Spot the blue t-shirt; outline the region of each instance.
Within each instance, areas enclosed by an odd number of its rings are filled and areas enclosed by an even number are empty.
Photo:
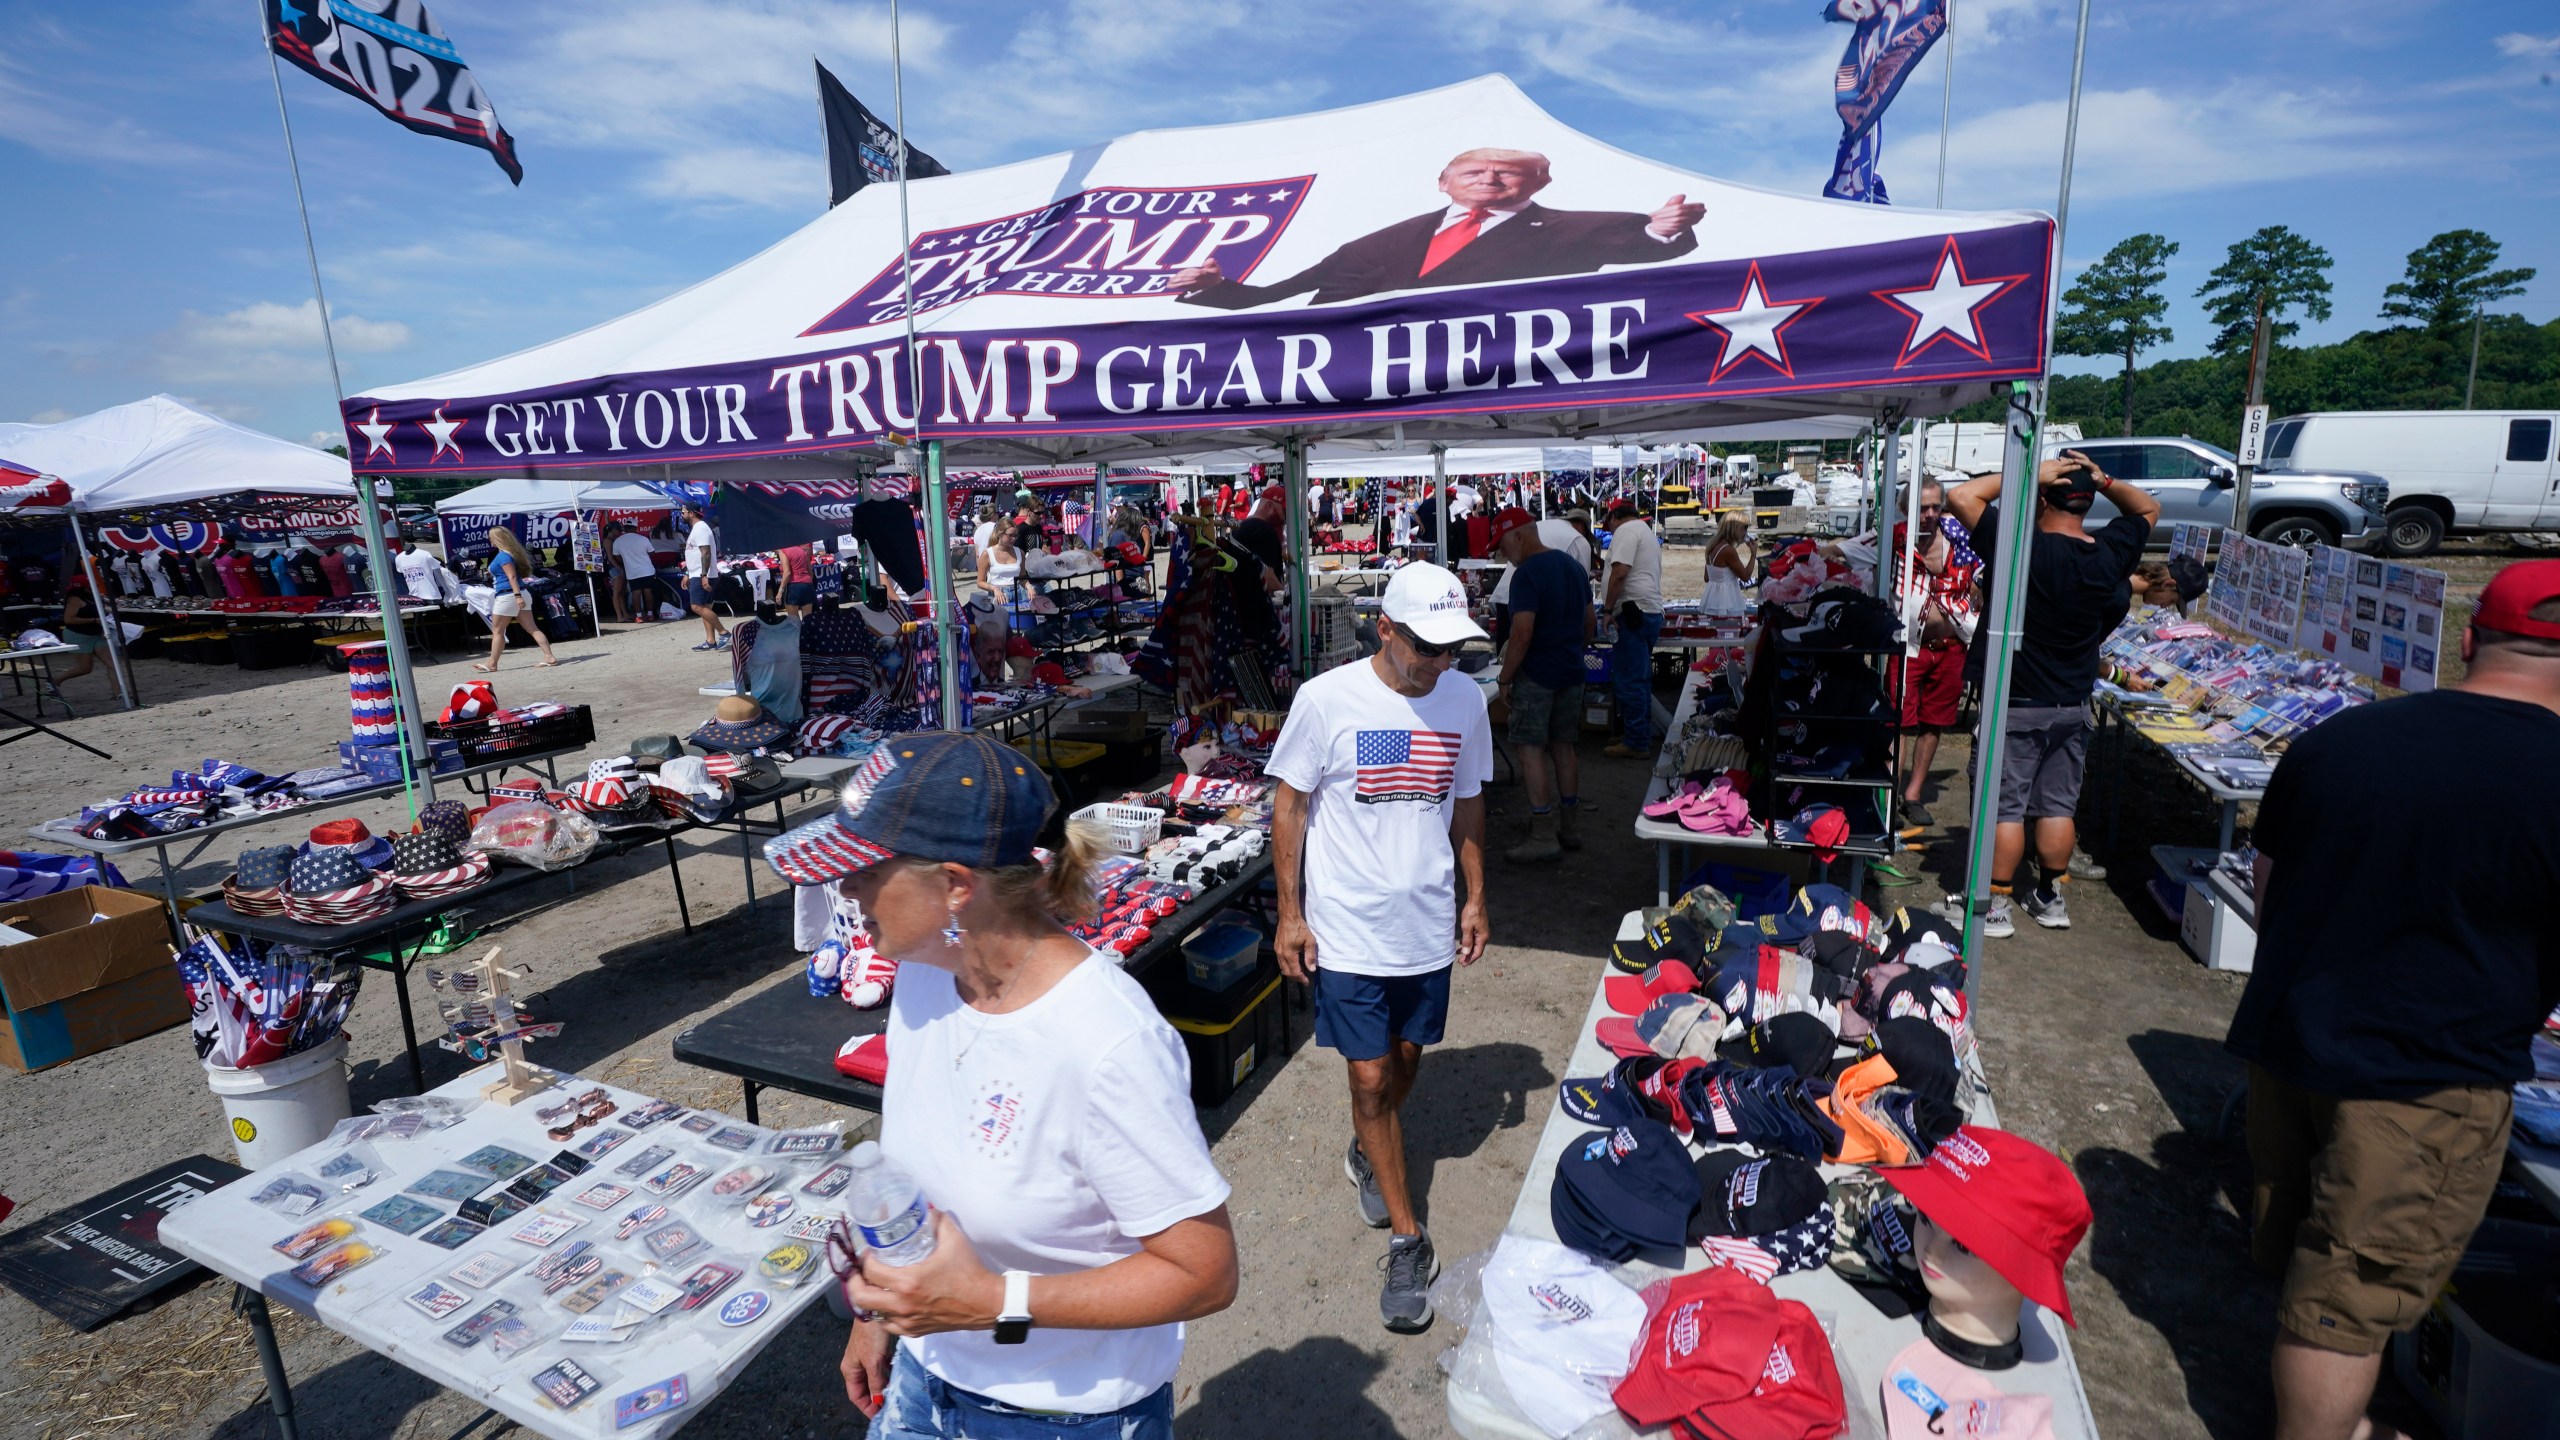
[[[1521,615],[1537,616],[1519,675],[1556,691],[1582,683],[1585,618],[1592,604],[1589,578],[1566,552],[1550,549],[1534,554],[1516,568],[1510,580],[1509,603],[1516,624]]]
[[[495,593],[501,595],[513,593],[517,588],[513,572],[515,563],[512,557],[504,551],[495,551],[490,562],[489,571]]]

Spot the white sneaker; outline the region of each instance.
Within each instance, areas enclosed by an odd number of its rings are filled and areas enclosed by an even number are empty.
[[[2003,896],[1993,896],[1983,914],[1981,924],[1981,934],[1987,938],[2009,938],[2015,934],[2010,898]]]
[[[2040,902],[2032,890],[2018,903],[2034,921],[2042,927],[2054,929],[2069,929],[2071,924],[2065,903],[2059,890],[2050,902]]]

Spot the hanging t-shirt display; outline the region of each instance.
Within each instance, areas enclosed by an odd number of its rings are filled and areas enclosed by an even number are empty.
[[[913,509],[903,500],[876,499],[859,502],[852,513],[852,531],[868,546],[877,565],[909,596],[924,593],[927,584],[925,567]]]
[[[1455,801],[1476,796],[1492,774],[1492,743],[1483,690],[1469,677],[1449,670],[1425,697],[1402,696],[1377,676],[1374,662],[1358,662],[1327,671],[1302,685],[1266,768],[1270,776],[1311,795],[1305,847],[1304,916],[1317,941],[1319,967],[1377,977],[1428,973],[1453,963],[1456,937],[1455,865],[1449,831]]]

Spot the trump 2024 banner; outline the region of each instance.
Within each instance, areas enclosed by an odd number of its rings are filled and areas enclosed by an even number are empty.
[[[1418,96],[1274,122],[1141,134],[1092,150],[909,183],[914,228],[903,250],[895,194],[868,188],[752,259],[631,315],[496,361],[359,396],[346,406],[352,464],[364,473],[509,472],[837,454],[900,435],[961,441],[955,463],[1037,459],[1002,447],[1017,437],[1223,431],[1249,438],[1257,427],[1638,406],[1670,425],[1747,397],[1805,397],[1789,414],[1824,414],[1822,397],[1922,392],[1959,405],[1989,383],[2042,374],[2051,223],[2034,212],[1932,215],[1790,195],[1704,178],[1597,143],[1555,122],[1498,76]]]
[[[366,101],[405,128],[486,149],[514,184],[523,180],[512,137],[501,127],[492,103],[421,0],[264,0],[269,43],[277,56],[330,85]]]

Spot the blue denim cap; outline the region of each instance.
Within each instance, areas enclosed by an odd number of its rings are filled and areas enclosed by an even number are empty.
[[[929,730],[885,738],[847,781],[835,813],[766,842],[764,856],[782,877],[798,885],[827,883],[898,857],[988,869],[1028,863],[1056,800],[1048,778],[1028,756],[986,735]]]

